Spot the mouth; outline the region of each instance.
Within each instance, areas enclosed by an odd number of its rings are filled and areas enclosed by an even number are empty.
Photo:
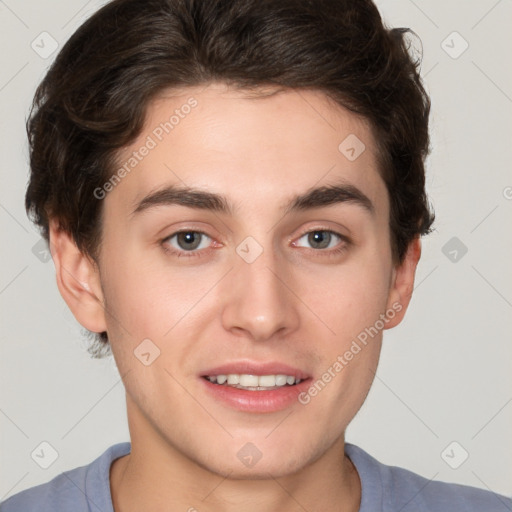
[[[259,413],[279,411],[293,406],[298,400],[298,395],[310,386],[311,376],[300,369],[279,363],[260,363],[243,361],[224,365],[204,371],[200,376],[207,395],[217,403],[239,411]]]
[[[263,375],[241,374],[222,374],[218,375],[203,376],[203,378],[214,384],[221,386],[230,387],[252,391],[265,391],[279,389],[285,386],[294,386],[298,384],[303,380],[293,375],[278,374],[276,375]]]

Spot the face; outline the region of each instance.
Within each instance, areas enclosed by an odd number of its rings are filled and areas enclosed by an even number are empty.
[[[103,243],[101,248],[97,294],[103,303],[101,313],[125,387],[132,443],[181,455],[211,471],[236,477],[291,474],[318,459],[343,440],[343,432],[366,398],[377,366],[383,330],[399,323],[409,302],[403,292],[415,272],[394,267],[391,255],[388,194],[377,169],[374,138],[367,123],[333,103],[317,91],[287,91],[263,98],[253,98],[217,83],[160,96],[148,109],[145,128],[136,141],[119,155],[120,181],[105,185]],[[81,323],[89,327],[101,328],[97,321],[93,327],[84,313],[79,313]],[[174,193],[177,188],[187,187],[189,192]]]

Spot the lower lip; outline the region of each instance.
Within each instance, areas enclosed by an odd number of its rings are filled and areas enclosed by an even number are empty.
[[[298,401],[298,395],[306,390],[309,386],[309,378],[304,380],[297,384],[292,386],[286,385],[279,388],[266,391],[253,391],[235,388],[230,386],[214,384],[207,379],[201,378],[208,393],[216,399],[239,411],[260,413],[273,412],[285,409]]]

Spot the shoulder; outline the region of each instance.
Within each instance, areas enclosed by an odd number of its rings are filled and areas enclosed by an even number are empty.
[[[23,490],[0,503],[0,512],[84,512],[92,510],[101,510],[105,512],[112,510],[110,490],[109,473],[111,463],[115,459],[130,452],[130,443],[120,443],[110,447],[97,458],[89,464],[61,473],[48,482]]]
[[[356,467],[360,476],[362,487],[362,500],[360,512],[372,510],[411,512],[444,512],[448,511],[473,512],[512,512],[512,499],[508,497],[486,490],[470,486],[433,480],[424,477],[406,469],[381,463],[362,449],[354,445],[346,443],[345,451]]]
[[[383,477],[383,482],[387,482],[389,486],[387,501],[392,502],[398,501],[398,506],[403,507],[403,512],[423,510],[435,512],[439,511],[488,512],[512,512],[512,499],[508,497],[486,490],[466,485],[432,480],[405,469],[393,466],[386,466],[382,469]]]

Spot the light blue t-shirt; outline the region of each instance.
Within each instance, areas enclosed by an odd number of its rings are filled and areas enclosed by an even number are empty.
[[[489,491],[463,485],[429,480],[408,470],[394,466],[389,466],[381,463],[356,445],[345,443],[345,451],[358,471],[362,485],[362,496],[359,512],[512,512],[512,499]],[[0,512],[114,512],[111,497],[109,475],[111,463],[116,459],[129,453],[132,447],[129,442],[114,444],[90,464],[62,473],[46,483],[22,491],[0,503]]]

